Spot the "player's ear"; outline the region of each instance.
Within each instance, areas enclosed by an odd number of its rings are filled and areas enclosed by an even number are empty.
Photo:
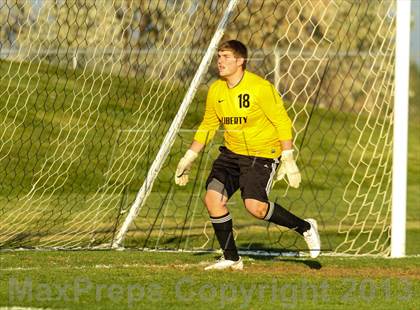
[[[241,66],[244,64],[245,59],[242,57],[238,57],[237,60],[238,65]]]

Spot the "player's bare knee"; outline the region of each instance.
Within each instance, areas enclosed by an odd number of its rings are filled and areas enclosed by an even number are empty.
[[[204,198],[204,201],[206,206],[209,210],[216,206],[220,206],[220,201],[216,200],[214,195],[210,194],[207,192]]]
[[[246,208],[250,214],[259,219],[263,219],[265,216],[267,212],[267,204],[263,202],[252,199],[245,199],[244,202]]]
[[[226,205],[227,201],[227,197],[225,197],[219,193],[209,190],[211,191],[207,191],[204,200],[206,207],[211,215],[214,215],[215,213],[219,213],[225,210],[227,211]]]

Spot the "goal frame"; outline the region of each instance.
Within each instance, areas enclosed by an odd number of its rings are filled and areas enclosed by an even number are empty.
[[[394,104],[393,115],[393,152],[392,181],[391,248],[390,256],[396,258],[405,256],[406,241],[407,173],[408,139],[408,125],[409,59],[410,13],[411,0],[396,1],[395,76]],[[158,154],[148,171],[147,176],[134,201],[116,237],[112,243],[112,248],[118,248],[123,247],[123,241],[129,227],[136,217],[151,191],[156,177],[174,142],[176,134],[180,128],[200,82],[208,67],[216,47],[222,36],[230,15],[238,4],[239,0],[230,0],[230,1],[198,69],[178,111],[166,135]]]
[[[395,63],[395,84],[394,101],[393,148],[392,188],[391,240],[391,257],[405,257],[406,240],[407,176],[408,138],[408,118],[409,88],[409,71],[410,27],[411,16],[410,14],[411,0],[405,0],[401,1],[396,1],[396,40]]]
[[[162,166],[167,157],[172,146],[175,141],[177,132],[178,132],[187,113],[190,105],[201,82],[209,66],[214,53],[223,35],[231,15],[238,4],[239,0],[230,0],[226,9],[220,21],[207,50],[199,66],[176,115],[164,139],[156,157],[149,169],[144,182],[137,194],[135,200],[131,206],[128,214],[112,243],[112,248],[120,248],[122,243],[130,225],[133,222],[150,193],[152,189],[153,185]]]

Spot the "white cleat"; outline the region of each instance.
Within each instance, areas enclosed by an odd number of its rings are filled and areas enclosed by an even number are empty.
[[[317,223],[315,219],[304,219],[310,224],[311,228],[310,229],[303,233],[304,238],[308,246],[310,253],[310,258],[314,258],[318,257],[321,251],[321,244],[320,237],[318,232]]]
[[[240,256],[238,261],[228,260],[224,259],[224,257],[222,257],[215,263],[208,266],[203,269],[206,270],[222,270],[230,268],[233,270],[243,270],[243,262]]]

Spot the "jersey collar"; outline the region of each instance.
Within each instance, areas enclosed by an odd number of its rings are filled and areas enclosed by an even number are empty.
[[[225,82],[228,89],[233,89],[239,85],[244,79],[245,75],[247,74],[247,70],[244,70],[244,72],[241,78],[233,87],[229,87],[229,85],[228,85],[226,80]]]

